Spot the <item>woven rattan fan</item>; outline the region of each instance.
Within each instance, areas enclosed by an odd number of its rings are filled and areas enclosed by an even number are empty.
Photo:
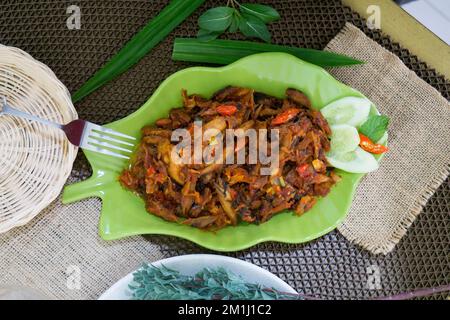
[[[58,196],[70,172],[78,149],[70,144],[62,131],[35,122],[31,122],[6,115],[0,115],[0,233],[5,232],[14,227],[27,223]],[[0,45],[0,97],[5,96],[9,103],[18,109],[60,123],[67,123],[77,118],[77,113],[72,104],[69,92],[48,67],[37,61],[20,49]]]

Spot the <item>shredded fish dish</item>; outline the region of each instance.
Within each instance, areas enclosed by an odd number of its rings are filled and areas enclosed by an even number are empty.
[[[319,198],[327,195],[340,178],[326,160],[325,154],[330,150],[331,128],[321,113],[313,108],[307,96],[298,90],[288,88],[283,99],[256,92],[252,89],[239,87],[228,87],[213,95],[211,99],[182,91],[183,107],[171,109],[168,117],[157,120],[154,124],[142,128],[142,139],[129,167],[122,172],[119,179],[123,187],[136,193],[143,199],[148,212],[168,221],[181,223],[202,229],[216,230],[243,222],[259,224],[267,221],[280,212],[290,210],[300,215],[311,209]],[[233,157],[241,150],[246,155],[243,163],[212,162],[202,163],[178,163],[171,155],[178,142],[172,139],[173,130],[184,129],[193,134],[199,121],[203,124],[202,130],[214,129],[223,135],[215,135],[205,141],[201,141],[202,147],[226,142],[226,131],[230,129],[255,130],[260,135],[266,135],[268,151],[275,142],[270,134],[271,130],[277,129],[278,165],[269,174],[261,175],[261,168],[267,166],[260,161],[250,161],[249,153],[253,147],[245,138],[232,149]],[[223,158],[231,155],[228,150],[223,153]],[[185,149],[177,150],[180,155]]]

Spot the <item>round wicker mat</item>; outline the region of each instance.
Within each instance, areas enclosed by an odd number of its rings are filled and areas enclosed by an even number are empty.
[[[450,243],[450,181],[448,178],[428,203],[425,209],[393,252],[385,256],[374,256],[352,245],[337,232],[333,232],[313,242],[302,245],[289,245],[274,243],[266,243],[232,255],[254,263],[278,275],[299,291],[307,294],[338,298],[362,298],[394,293],[414,288],[435,286],[450,283],[450,258],[448,254]],[[169,1],[162,0],[78,0],[82,15],[81,30],[68,30],[65,23],[67,3],[55,0],[43,2],[36,0],[3,0],[2,5],[0,43],[18,46],[49,65],[72,92],[85,81],[134,34]],[[322,49],[337,34],[347,21],[361,28],[366,34],[401,58],[406,65],[443,94],[445,98],[450,99],[450,83],[380,32],[368,30],[359,16],[336,0],[266,0],[258,2],[270,3],[279,10],[283,19],[271,25],[274,43]],[[191,36],[197,33],[196,20],[199,12],[225,2],[217,0],[210,0],[130,71],[93,94],[76,106],[81,118],[100,123],[106,123],[123,117],[140,107],[164,78],[188,64],[171,61],[170,56],[174,36]],[[167,256],[206,251],[189,242],[171,237],[151,236],[148,240],[160,245]],[[75,163],[71,178],[84,179],[90,175],[90,168],[81,154]],[[367,285],[368,268],[380,269],[382,284],[381,290],[370,290]],[[447,298],[444,294],[434,298]]]
[[[77,148],[70,144],[61,131],[36,122],[32,122],[7,115],[1,115],[0,123],[0,233],[5,232],[14,227],[25,224],[38,214],[54,200],[60,193],[71,171],[73,162],[76,156]],[[76,112],[71,100],[70,95],[66,88],[48,67],[34,59],[28,54],[17,48],[0,45],[0,102],[3,107],[3,98],[13,107],[31,114],[60,123],[66,123],[77,118]]]

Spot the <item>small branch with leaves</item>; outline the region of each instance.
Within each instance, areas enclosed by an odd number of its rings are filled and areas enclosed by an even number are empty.
[[[239,31],[248,38],[258,38],[268,43],[271,43],[271,35],[266,25],[281,18],[279,14],[272,6],[259,4],[243,3],[242,4],[235,0],[228,0],[227,6],[216,7],[208,10],[200,16],[198,23],[200,27],[197,37],[203,41],[209,41],[213,40],[226,31],[233,33]]]

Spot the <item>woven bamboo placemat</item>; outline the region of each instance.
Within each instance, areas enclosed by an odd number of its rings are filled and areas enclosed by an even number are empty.
[[[276,274],[302,293],[335,298],[363,298],[394,293],[411,289],[441,285],[450,282],[450,259],[449,255],[450,235],[450,180],[448,179],[436,192],[395,250],[386,256],[374,256],[351,244],[341,235],[335,231],[315,241],[302,245],[289,245],[274,243],[266,243],[231,255],[256,264]],[[0,6],[0,43],[19,47],[51,67],[57,75],[68,87],[72,93],[85,81],[149,20],[167,4],[168,0],[79,0],[75,2],[81,9],[81,30],[68,30],[66,23],[68,2],[55,0],[3,0]],[[448,99],[450,98],[450,83],[421,61],[377,30],[369,30],[360,16],[337,0],[265,0],[278,9],[283,19],[271,25],[274,43],[321,49],[339,32],[346,22],[351,22],[363,30],[367,35],[398,56],[411,69]],[[127,73],[93,94],[76,106],[80,117],[101,124],[122,118],[140,107],[162,80],[172,73],[189,65],[184,63],[174,62],[170,59],[171,46],[174,36],[194,36],[197,30],[197,13],[186,21],[167,39]],[[166,256],[204,252],[205,250],[189,242],[172,237],[152,236],[147,240],[159,245]],[[74,165],[71,180],[82,180],[90,175],[90,168],[81,152]],[[368,280],[375,269],[380,271],[381,287],[377,289],[369,286]],[[210,0],[197,12],[224,2],[216,0]],[[444,293],[433,298],[447,298]]]

